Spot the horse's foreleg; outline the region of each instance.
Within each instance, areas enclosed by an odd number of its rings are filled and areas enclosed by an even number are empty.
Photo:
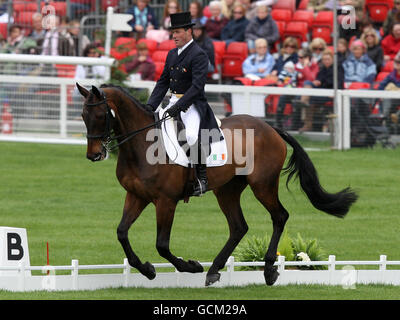
[[[190,272],[192,273],[203,272],[203,268],[199,262],[190,260],[189,261],[185,261],[177,257],[172,254],[169,247],[170,239],[170,234],[172,226],[176,206],[176,202],[172,200],[167,199],[158,201],[156,205],[157,225],[157,238],[156,247],[160,255],[174,265],[177,270],[181,272]]]
[[[128,237],[128,231],[130,227],[136,220],[147,205],[148,201],[141,199],[137,197],[131,193],[127,193],[124,206],[122,219],[117,229],[117,233],[118,239],[122,246],[128,260],[129,264],[133,267],[137,269],[150,280],[155,278],[156,274],[155,269],[149,262],[143,264],[138,257],[134,252],[131,247]]]
[[[206,277],[206,287],[219,280],[220,274],[217,272],[224,267],[227,260],[248,230],[248,227],[243,215],[240,205],[240,196],[247,184],[240,180],[240,176],[229,183],[213,191],[217,197],[219,205],[225,215],[229,225],[230,235],[228,240],[223,248],[214,260],[212,265],[209,270]]]

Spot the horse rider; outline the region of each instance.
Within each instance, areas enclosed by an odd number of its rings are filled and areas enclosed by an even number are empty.
[[[193,32],[190,12],[180,12],[182,13],[171,14],[171,24],[170,29],[172,33],[172,37],[177,47],[169,51],[163,71],[145,107],[154,112],[160,104],[169,89],[171,94],[169,103],[166,109],[167,114],[173,117],[180,116],[185,127],[186,137],[187,143],[190,148],[190,154],[189,158],[195,167],[198,181],[198,184],[195,184],[193,194],[195,196],[200,196],[208,189],[208,182],[206,172],[206,153],[209,149],[204,146],[210,141],[202,141],[200,132],[206,130],[219,129],[213,112],[206,99],[204,89],[207,76],[209,61],[207,54],[201,49],[193,39]]]

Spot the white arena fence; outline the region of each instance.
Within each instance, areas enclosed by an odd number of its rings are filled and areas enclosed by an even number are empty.
[[[83,99],[75,88],[76,81],[85,86],[100,85],[106,81],[109,73],[102,79],[75,79],[69,75],[63,76],[40,76],[32,72],[32,65],[40,66],[46,63],[55,66],[64,66],[81,64],[86,65],[105,65],[109,70],[115,59],[107,58],[53,57],[49,56],[17,55],[0,54],[0,80],[2,84],[0,88],[0,115],[3,114],[4,104],[8,103],[13,119],[12,134],[0,134],[0,140],[15,140],[60,142],[85,144],[85,128],[80,116],[83,104]],[[331,146],[336,149],[343,150],[352,148],[351,135],[355,122],[364,120],[353,116],[352,111],[357,103],[361,102],[369,104],[366,108],[385,105],[384,101],[400,100],[400,92],[390,91],[362,90],[337,90],[335,106],[326,107],[324,116],[331,115],[323,120],[330,125],[328,132],[306,132],[310,136],[316,136],[331,141]],[[265,104],[267,97],[291,96],[334,97],[334,90],[322,89],[287,88],[265,86],[219,85],[207,84],[205,89],[207,94],[214,96],[209,102],[218,116],[222,114],[214,109],[216,104],[222,105],[223,94],[228,94],[231,98],[231,102],[233,114],[248,114],[260,117],[274,125],[275,116],[269,114]],[[136,89],[144,88],[151,92],[155,86],[155,82],[149,81],[131,81],[126,84]],[[14,73],[5,73],[3,66],[12,63],[20,67],[12,69]],[[393,134],[400,134],[400,126],[391,129]],[[27,69],[21,66],[22,64],[30,67]],[[383,119],[383,126],[387,120]],[[217,101],[211,100],[216,97]]]
[[[72,260],[71,265],[59,266],[25,266],[22,262],[19,266],[9,267],[0,267],[0,289],[11,291],[32,291],[45,290],[49,291],[78,290],[95,290],[105,288],[133,287],[150,288],[172,288],[180,287],[203,288],[205,282],[206,272],[196,274],[175,272],[158,272],[164,268],[174,268],[170,263],[157,263],[153,265],[158,271],[155,280],[149,280],[141,274],[131,272],[131,268],[125,257],[123,264],[97,265],[79,265],[78,260]],[[299,285],[324,285],[341,286],[345,289],[355,289],[357,284],[371,284],[400,285],[400,270],[388,269],[387,266],[400,266],[400,261],[388,261],[386,255],[381,255],[379,261],[336,261],[335,255],[330,255],[328,261],[285,261],[285,256],[279,256],[276,265],[280,274],[274,285],[278,286],[294,284]],[[263,271],[241,271],[236,268],[246,266],[263,267],[265,262],[236,262],[231,255],[225,266],[227,271],[222,271],[220,281],[212,285],[213,287],[244,286],[254,284],[265,285]],[[120,273],[106,274],[80,274],[79,272],[85,270],[99,270],[101,269],[122,269]],[[323,266],[327,266],[327,270],[294,270],[293,267]],[[361,266],[372,266],[379,269],[359,269]],[[39,271],[44,275],[31,275],[29,271]],[[211,262],[203,262],[202,267],[211,267]],[[56,275],[61,271],[70,271],[70,274],[62,275]]]

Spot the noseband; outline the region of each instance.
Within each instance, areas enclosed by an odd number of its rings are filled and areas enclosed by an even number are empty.
[[[111,132],[113,127],[113,123],[115,119],[111,111],[112,110],[108,103],[106,98],[104,92],[101,91],[103,100],[93,103],[84,103],[88,107],[95,107],[104,104],[106,105],[106,124],[105,129],[103,134],[94,135],[90,134],[86,134],[88,139],[101,139],[103,147],[109,152],[117,148],[121,145],[129,140],[139,133],[144,131],[149,128],[157,126],[160,123],[170,118],[170,115],[164,114],[163,118],[151,124],[140,129],[116,136],[112,136]],[[110,147],[110,143],[114,140],[121,140],[117,144]]]

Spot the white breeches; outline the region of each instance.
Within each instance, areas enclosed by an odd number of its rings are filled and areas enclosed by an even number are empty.
[[[199,135],[200,121],[200,117],[199,113],[193,104],[188,108],[189,109],[185,112],[180,112],[180,115],[185,126],[186,130],[185,129],[186,135],[186,139],[189,146],[193,146],[197,141]],[[166,109],[168,109],[174,105],[179,99],[179,98],[174,95],[172,95],[169,103]]]

